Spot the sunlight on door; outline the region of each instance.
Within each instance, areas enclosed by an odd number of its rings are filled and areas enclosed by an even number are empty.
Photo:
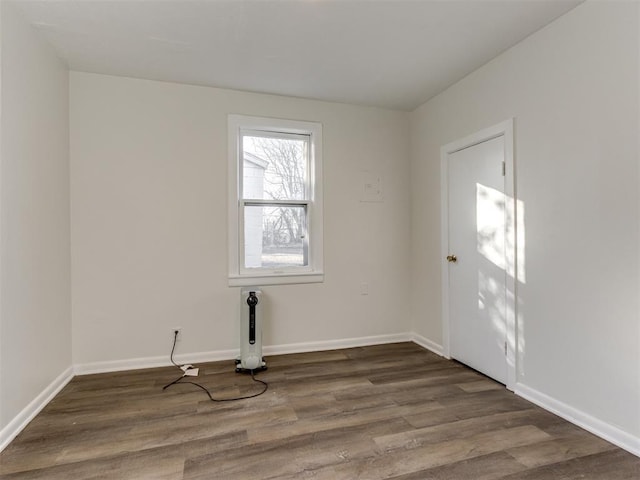
[[[514,208],[513,198],[495,189],[476,182],[476,217],[477,251],[487,264],[478,271],[478,308],[490,321],[492,328],[496,333],[496,342],[500,342],[502,338],[508,338],[507,333],[509,329],[508,321],[513,321],[516,312],[512,311],[515,304],[516,293],[510,286],[515,282],[505,282],[506,276],[514,277],[517,273],[519,285],[525,285],[524,238],[524,203],[518,199]],[[514,348],[517,341],[520,358],[520,371],[524,371],[522,367],[525,349],[523,332],[524,326],[523,319],[519,318],[519,335],[517,339],[508,339],[510,348]],[[515,250],[516,244],[518,248],[515,259],[509,258]],[[521,305],[517,305],[518,311],[522,312]],[[516,227],[518,238],[516,243],[516,233],[513,228]],[[506,288],[506,297],[501,294]]]

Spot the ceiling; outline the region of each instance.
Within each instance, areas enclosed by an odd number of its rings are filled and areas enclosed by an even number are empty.
[[[25,17],[55,49],[72,70],[226,88],[405,110],[412,110],[532,33],[579,4],[581,0],[154,0],[11,0]]]

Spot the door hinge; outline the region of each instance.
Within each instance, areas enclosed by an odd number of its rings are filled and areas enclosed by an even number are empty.
[[[502,176],[506,176],[506,162],[503,161],[502,164]]]
[[[507,354],[507,343],[505,340],[504,345],[504,353],[506,357]]]

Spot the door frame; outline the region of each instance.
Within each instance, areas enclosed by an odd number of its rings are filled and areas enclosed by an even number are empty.
[[[496,125],[487,128],[445,145],[441,147],[441,274],[442,296],[442,322],[443,354],[445,358],[450,358],[449,297],[449,270],[446,256],[452,253],[448,251],[449,239],[449,230],[448,213],[449,209],[448,190],[448,160],[450,155],[459,151],[498,137],[504,137],[504,147],[505,177],[504,192],[507,197],[505,204],[509,214],[505,220],[505,259],[507,268],[506,283],[506,326],[507,348],[506,358],[507,370],[507,389],[514,391],[516,380],[517,334],[517,260],[516,203],[514,156],[514,119],[510,118]]]

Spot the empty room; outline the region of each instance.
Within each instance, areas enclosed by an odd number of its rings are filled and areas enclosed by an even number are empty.
[[[640,479],[640,1],[625,0],[0,0],[0,479],[450,479],[455,480]]]

